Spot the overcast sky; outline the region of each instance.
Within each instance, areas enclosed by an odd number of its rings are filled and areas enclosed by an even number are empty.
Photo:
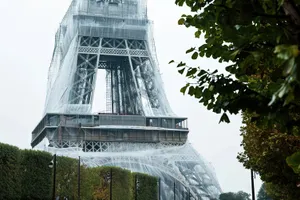
[[[0,11],[0,22],[1,26],[0,35],[0,89],[1,93],[0,104],[0,142],[12,144],[22,148],[30,148],[31,132],[40,120],[42,116],[46,94],[47,74],[54,45],[54,35],[71,0],[10,0],[1,2]],[[191,47],[200,45],[204,41],[193,39],[193,30],[177,25],[178,18],[188,10],[174,5],[175,0],[148,0],[148,12],[150,17],[154,22],[154,35],[161,72],[167,96],[174,112],[179,116],[188,117],[190,131],[189,140],[201,155],[213,165],[221,186],[224,192],[243,190],[250,193],[251,189],[250,178],[250,172],[243,167],[236,159],[237,153],[241,151],[240,144],[241,140],[239,129],[241,125],[241,116],[231,116],[231,124],[218,124],[220,116],[208,111],[194,99],[188,96],[183,96],[179,91],[187,80],[177,73],[175,65],[167,65],[172,58],[178,61],[184,60],[191,65],[198,65],[204,68],[212,68],[223,69],[224,65],[209,59],[202,59],[192,63],[190,57],[185,55],[185,51]],[[257,191],[260,183],[257,179]]]

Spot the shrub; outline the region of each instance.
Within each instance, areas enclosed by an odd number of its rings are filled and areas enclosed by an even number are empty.
[[[21,153],[20,171],[21,177],[21,192],[22,196],[21,199],[32,200],[37,200],[42,198],[44,200],[51,199],[52,179],[52,172],[50,168],[49,169],[49,164],[52,158],[51,154],[45,152],[29,150],[22,150]]]
[[[15,200],[20,199],[20,182],[19,165],[20,153],[18,148],[16,147],[5,144],[0,143],[0,199],[13,199]]]
[[[138,190],[133,193],[138,196],[137,197],[136,199],[143,200],[156,200],[158,196],[158,179],[155,177],[150,176],[145,174],[137,173],[133,173],[134,179],[135,188],[133,189]]]

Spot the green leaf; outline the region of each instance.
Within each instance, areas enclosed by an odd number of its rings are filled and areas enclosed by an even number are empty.
[[[186,91],[190,84],[186,84],[185,86],[181,88],[180,92],[184,94],[185,94]]]
[[[289,59],[288,59],[285,65],[285,70],[284,68],[283,75],[285,76],[289,75],[293,70],[294,72],[295,66],[295,58],[293,57]]]
[[[176,61],[172,60],[167,64],[175,63],[174,62]]]
[[[195,74],[197,72],[197,68],[192,68],[187,72],[186,77],[188,77]]]
[[[296,45],[277,45],[275,48],[274,54],[275,53],[276,53],[278,58],[285,60],[287,60],[291,57],[297,57],[299,53],[298,48],[298,46]]]
[[[189,87],[189,89],[188,93],[191,97],[192,96],[194,95],[194,91],[195,91],[193,86]]]
[[[285,0],[278,0],[278,11],[283,4]]]
[[[197,53],[199,52],[194,52],[192,56],[192,59],[195,60],[197,59],[199,54]]]
[[[218,71],[219,70],[215,70],[210,74],[216,74]]]
[[[195,98],[200,99],[202,94],[202,91],[203,87],[197,87],[199,86],[195,87],[194,94]]]
[[[198,30],[198,31],[195,32],[195,38],[200,38],[201,33],[202,32]]]
[[[209,110],[213,109],[214,105],[213,103],[209,103],[207,107],[208,111]]]
[[[278,44],[279,44],[281,39],[281,35],[279,35],[278,37],[277,35],[276,42]]]
[[[183,69],[177,71],[181,74],[183,74],[186,68],[181,68]]]
[[[236,56],[238,56],[236,55],[240,53],[240,50],[238,50],[234,51],[234,52],[230,54],[231,59],[235,59]]]
[[[219,123],[223,122],[230,123],[230,121],[228,115],[225,113],[223,113],[220,119]]]
[[[184,18],[180,18],[178,22],[179,25],[183,25],[185,23],[185,19]]]
[[[195,50],[195,46],[194,48],[191,48],[186,51],[186,54],[193,52]]]
[[[177,66],[177,68],[181,67],[186,66],[186,63],[180,62]]]
[[[200,77],[205,74],[207,74],[207,71],[203,70],[199,70],[201,71],[196,75],[199,77]]]
[[[298,152],[297,152],[290,156],[286,159],[287,164],[293,169],[295,173],[300,173],[300,151]]]
[[[284,106],[286,106],[287,105],[295,99],[294,94],[291,92],[290,92],[285,99]]]

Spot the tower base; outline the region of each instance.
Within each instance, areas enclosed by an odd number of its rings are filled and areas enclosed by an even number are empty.
[[[45,145],[45,150],[58,155],[66,156],[74,158],[80,156],[83,163],[89,167],[106,166],[115,166],[127,169],[133,171],[147,174],[161,178],[160,179],[160,200],[169,200],[174,198],[174,190],[175,192],[175,199],[185,200],[187,199],[204,200],[217,199],[221,193],[221,189],[218,183],[215,175],[212,169],[194,149],[189,142],[183,145],[145,143],[141,144],[135,143],[112,143],[102,143],[102,148],[107,150],[100,152],[83,152],[81,145],[65,148],[48,147],[54,145]]]

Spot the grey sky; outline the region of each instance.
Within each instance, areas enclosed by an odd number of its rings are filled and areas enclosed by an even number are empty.
[[[1,26],[0,37],[0,59],[1,63],[0,84],[1,95],[0,106],[0,142],[12,144],[22,148],[30,148],[31,132],[42,116],[46,94],[47,74],[54,45],[54,35],[65,12],[71,0],[11,0],[1,2],[0,13],[0,22]],[[200,45],[202,41],[193,39],[193,31],[177,25],[177,19],[187,10],[174,5],[175,0],[149,0],[149,16],[154,22],[154,36],[156,44],[159,63],[166,92],[173,111],[178,115],[188,117],[190,132],[189,140],[201,155],[214,166],[215,170],[223,191],[235,191],[243,190],[250,193],[250,172],[244,168],[236,159],[237,153],[241,150],[240,145],[241,140],[239,130],[241,123],[240,116],[231,116],[232,124],[218,124],[219,116],[208,111],[194,99],[188,96],[183,96],[179,91],[186,81],[184,77],[178,74],[174,65],[167,65],[171,59],[189,61],[189,56],[185,55],[185,50],[193,46]],[[211,67],[220,69],[224,66],[213,60],[202,59],[195,62],[187,62],[192,65],[199,65],[205,68]],[[257,190],[261,181],[257,180]]]

